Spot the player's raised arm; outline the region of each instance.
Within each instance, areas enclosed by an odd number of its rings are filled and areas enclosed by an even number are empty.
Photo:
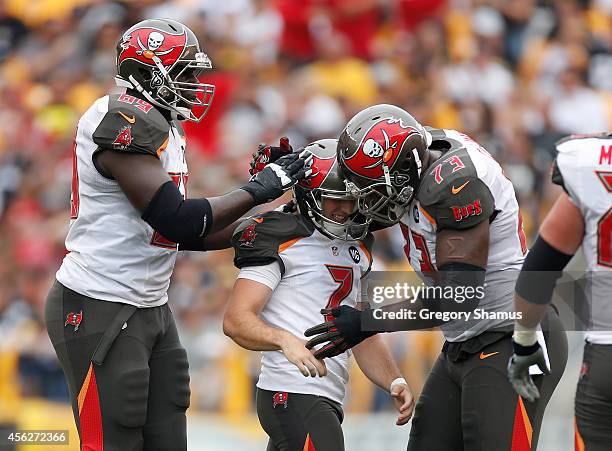
[[[97,157],[96,162],[101,173],[116,180],[134,207],[142,214],[142,218],[157,231],[170,240],[182,244],[183,249],[202,250],[206,248],[204,243],[200,244],[206,235],[219,231],[231,224],[255,206],[277,198],[306,174],[304,168],[304,160],[294,153],[283,157],[254,176],[246,185],[227,194],[218,197],[195,199],[184,199],[179,189],[166,172],[158,158],[151,154],[119,152],[102,148]]]

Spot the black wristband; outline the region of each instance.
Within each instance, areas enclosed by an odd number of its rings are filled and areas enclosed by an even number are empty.
[[[518,356],[525,356],[530,355],[537,351],[540,347],[539,343],[537,341],[532,345],[528,346],[524,346],[512,341],[514,353]]]
[[[515,290],[517,294],[530,303],[544,305],[549,303],[558,278],[562,275],[562,271],[573,256],[561,252],[546,242],[542,237],[538,236],[535,242],[524,261],[523,266],[517,280]]]

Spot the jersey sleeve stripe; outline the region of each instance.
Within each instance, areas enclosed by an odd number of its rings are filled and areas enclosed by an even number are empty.
[[[437,224],[434,218],[424,209],[419,205],[419,210],[435,227]]]
[[[286,250],[293,245],[303,238],[304,237],[298,237],[280,244],[278,247],[278,253],[280,253]]]
[[[157,157],[159,158],[161,155],[166,149],[169,141],[169,137],[166,137],[165,141],[162,144],[157,150],[156,153]]]
[[[361,248],[367,257],[370,264],[371,266],[372,262],[372,256],[371,254],[363,242],[364,241],[359,241],[360,248]]]

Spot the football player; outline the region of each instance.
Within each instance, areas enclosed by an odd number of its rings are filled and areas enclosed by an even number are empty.
[[[235,251],[235,264],[240,269],[224,319],[224,332],[243,348],[263,352],[261,371],[257,385],[257,411],[262,426],[270,438],[267,451],[295,451],[299,450],[344,451],[344,441],[341,426],[343,417],[342,404],[348,379],[349,350],[324,361],[315,358],[305,346],[304,330],[330,316],[329,310],[341,304],[355,306],[359,303],[361,279],[370,269],[372,236],[367,230],[368,222],[359,220],[355,199],[347,193],[344,180],[339,176],[336,158],[337,140],[319,140],[305,148],[314,155],[312,163],[313,177],[294,186],[294,192],[299,214],[274,211],[251,218],[237,228],[232,240]],[[411,416],[413,405],[412,394],[381,337],[373,336],[353,349],[356,361],[369,379],[391,394],[399,413],[397,425],[406,424]]]
[[[123,34],[117,45],[117,85],[126,89],[124,93],[102,97],[93,103],[78,122],[73,152],[73,171],[70,227],[66,241],[67,254],[58,272],[46,304],[46,321],[49,334],[68,381],[74,415],[83,450],[186,450],[186,412],[190,396],[187,357],[179,340],[172,313],[167,304],[167,291],[178,250],[207,250],[229,246],[233,222],[254,206],[276,198],[306,173],[303,160],[295,154],[286,155],[254,176],[248,184],[225,195],[206,199],[186,199],[188,172],[185,151],[186,144],[180,121],[187,120],[199,122],[210,105],[215,87],[199,81],[201,71],[211,68],[211,63],[191,30],[179,22],[164,19],[143,21],[133,26]]]
[[[550,302],[556,281],[571,258],[581,245],[587,264],[587,283],[586,298],[590,305],[591,319],[587,333],[582,368],[575,398],[575,451],[601,451],[610,449],[612,441],[612,366],[612,307],[610,303],[612,294],[612,134],[570,136],[557,143],[557,154],[553,168],[552,181],[565,188],[542,224],[536,241],[525,260],[517,282],[515,298],[516,310],[522,313],[522,318],[515,321],[514,352],[508,367],[509,377],[517,392],[526,399],[536,399],[542,395],[526,369],[533,364],[544,366],[542,349],[536,339],[536,331]]]
[[[567,342],[558,317],[551,311],[546,311],[544,336],[548,345],[551,377],[535,376],[543,396],[536,402],[527,402],[516,395],[506,376],[506,364],[512,353],[513,289],[527,249],[519,210],[512,184],[504,175],[500,166],[485,149],[462,133],[452,130],[425,128],[403,109],[390,105],[378,105],[363,110],[350,120],[340,136],[338,148],[339,166],[358,194],[360,212],[382,225],[400,224],[406,240],[406,252],[411,265],[427,284],[444,288],[425,292],[428,296],[381,309],[396,312],[398,307],[414,310],[419,320],[397,320],[391,327],[406,329],[440,326],[447,341],[428,378],[416,407],[407,450],[490,450],[535,449],[545,407],[564,370],[567,353]],[[308,343],[308,348],[325,343],[314,355],[321,358],[340,354],[373,334],[376,309],[358,311],[346,305],[331,310],[335,318],[306,332],[307,336],[320,334]],[[442,316],[420,318],[421,313],[437,309],[438,313],[471,312],[470,317],[449,321]],[[445,300],[446,287],[454,293],[479,293],[459,304]]]

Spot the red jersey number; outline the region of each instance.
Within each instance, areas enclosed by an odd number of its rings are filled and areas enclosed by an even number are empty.
[[[339,306],[343,300],[347,298],[353,289],[353,269],[350,267],[331,265],[325,265],[329,272],[332,278],[338,285],[336,289],[331,295],[326,306],[327,309],[331,309]],[[332,320],[334,316],[330,315],[324,315],[326,321]]]

